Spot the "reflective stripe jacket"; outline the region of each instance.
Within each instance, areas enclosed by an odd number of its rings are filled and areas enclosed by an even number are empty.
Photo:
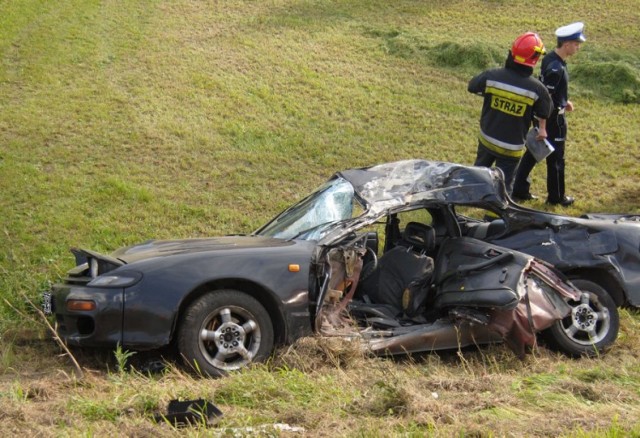
[[[552,103],[551,98],[546,88],[540,81],[529,75],[526,76],[512,69],[506,68],[498,68],[485,71],[470,80],[467,91],[485,96],[481,114],[479,139],[482,145],[501,155],[515,157],[520,157],[524,152],[526,135],[534,116],[547,119],[552,112]]]

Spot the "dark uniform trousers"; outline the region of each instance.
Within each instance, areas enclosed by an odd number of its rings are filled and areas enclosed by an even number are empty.
[[[548,202],[553,203],[559,203],[564,199],[565,193],[565,143],[567,128],[565,115],[563,111],[554,110],[547,122],[546,128],[548,136],[547,139],[553,146],[555,150],[546,158]],[[515,178],[513,190],[514,196],[523,195],[530,193],[530,179],[528,176],[536,163],[535,158],[527,151],[520,161]]]

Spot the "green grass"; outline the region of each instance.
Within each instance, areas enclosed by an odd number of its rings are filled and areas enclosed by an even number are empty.
[[[507,434],[514,430],[526,434],[533,419],[542,422],[551,410],[556,415],[540,429],[552,435],[639,435],[638,317],[625,313],[618,351],[597,361],[572,361],[546,354],[522,365],[500,349],[462,355],[464,359],[403,364],[321,355],[317,367],[303,359],[315,350],[279,367],[260,368],[212,383],[195,380],[174,370],[160,380],[126,373],[117,377],[147,396],[140,398],[110,378],[110,369],[99,363],[82,384],[69,383],[70,361],[58,355],[45,330],[27,318],[35,316],[25,298],[34,299],[74,264],[68,247],[78,246],[104,252],[145,239],[194,237],[251,231],[340,169],[417,157],[471,164],[474,160],[480,99],[466,92],[467,79],[482,69],[500,65],[513,38],[525,30],[536,30],[551,49],[555,27],[577,19],[586,22],[587,43],[570,62],[571,96],[577,110],[569,116],[567,187],[579,201],[567,212],[640,212],[640,124],[640,87],[639,10],[635,1],[604,2],[412,1],[363,1],[275,0],[255,2],[68,0],[0,0],[0,413],[0,424],[19,434],[70,435],[89,434],[173,435],[172,431],[148,422],[149,412],[174,397],[210,397],[222,405],[229,428],[262,424],[275,419],[304,427],[312,436],[335,430],[337,435]],[[534,169],[534,192],[544,194],[545,166]],[[564,22],[550,21],[548,10]],[[366,370],[350,368],[352,360]]]

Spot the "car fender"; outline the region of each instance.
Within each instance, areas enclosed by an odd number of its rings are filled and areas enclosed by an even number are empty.
[[[185,308],[191,301],[204,293],[220,288],[235,289],[242,287],[245,292],[252,293],[271,312],[277,312],[273,319],[280,321],[283,338],[290,332],[304,331],[303,322],[310,326],[309,317],[308,298],[310,254],[313,246],[305,241],[306,245],[297,245],[295,250],[280,251],[272,249],[259,250],[245,253],[204,256],[200,254],[196,257],[190,254],[144,260],[128,265],[132,269],[138,269],[144,273],[142,281],[125,291],[123,327],[123,344],[131,348],[152,348],[168,345],[179,322],[179,310]]]

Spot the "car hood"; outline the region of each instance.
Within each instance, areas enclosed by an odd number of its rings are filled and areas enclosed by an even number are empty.
[[[164,257],[172,255],[189,253],[236,250],[245,249],[270,248],[294,245],[294,242],[281,239],[267,237],[248,235],[250,236],[230,236],[211,238],[172,240],[151,240],[131,246],[121,248],[112,253],[111,257],[122,261],[126,263],[131,263],[140,260],[156,257]]]

